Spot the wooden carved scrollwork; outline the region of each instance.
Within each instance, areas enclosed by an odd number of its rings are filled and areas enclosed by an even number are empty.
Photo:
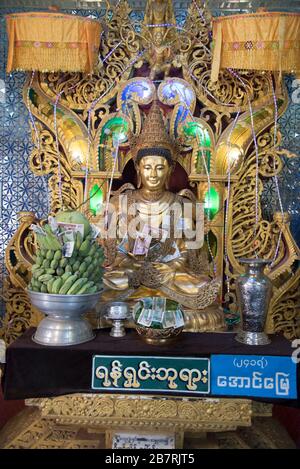
[[[28,229],[32,223],[37,223],[35,216],[32,212],[20,212],[19,217],[19,221],[20,225],[16,233],[10,242],[6,251],[6,265],[9,275],[4,282],[3,294],[6,305],[6,313],[1,323],[0,333],[0,337],[8,344],[14,340],[28,328],[37,325],[43,316],[32,307],[26,292],[26,287],[30,280],[29,268],[32,264],[35,250],[35,240],[32,231]]]
[[[256,185],[256,159],[255,150],[253,147],[239,173],[239,181],[233,184],[230,195],[231,199],[229,204],[228,255],[229,262],[224,269],[229,279],[230,287],[228,298],[232,309],[236,308],[235,285],[235,278],[244,271],[238,262],[239,258],[256,256],[274,261],[266,271],[273,283],[273,299],[270,306],[267,322],[267,332],[283,332],[290,339],[300,334],[299,321],[300,313],[297,304],[300,276],[300,270],[296,267],[300,252],[291,234],[289,227],[289,216],[280,212],[275,213],[272,222],[262,219],[260,202],[258,208],[258,224],[256,225],[255,197]],[[289,152],[277,149],[280,143],[280,135],[277,136],[277,145],[274,149],[274,130],[271,126],[267,131],[262,133],[257,140],[259,151],[258,155],[259,159],[258,180],[257,190],[260,198],[263,187],[263,178],[273,177],[279,173],[282,168],[281,156],[293,157]]]

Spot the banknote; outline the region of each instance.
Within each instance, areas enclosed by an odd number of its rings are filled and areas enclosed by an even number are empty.
[[[139,324],[144,326],[146,327],[150,327],[152,322],[153,317],[153,313],[151,309],[144,309],[140,315],[138,321]]]
[[[136,238],[134,245],[133,252],[134,255],[147,255],[151,242],[151,237],[150,235],[146,235],[142,233],[139,233]]]
[[[120,253],[125,254],[127,254],[129,249],[128,237],[126,235],[122,240],[120,244],[118,245],[117,249]]]
[[[182,312],[180,310],[176,310],[175,315],[175,326],[176,328],[184,326],[184,321]]]
[[[154,322],[163,323],[164,315],[166,307],[166,298],[158,297],[154,297],[153,300],[153,320]]]
[[[174,311],[166,311],[164,316],[163,325],[164,328],[175,327],[176,323],[176,321]]]

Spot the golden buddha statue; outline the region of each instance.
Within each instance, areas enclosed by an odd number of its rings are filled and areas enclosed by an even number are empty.
[[[108,213],[108,234],[107,245],[110,251],[111,264],[107,268],[103,279],[106,289],[102,300],[132,300],[152,296],[161,296],[175,300],[183,306],[192,330],[219,330],[224,328],[223,314],[218,306],[210,307],[215,301],[220,288],[220,280],[209,277],[209,266],[207,253],[203,246],[204,222],[203,204],[196,204],[196,199],[193,193],[186,189],[177,194],[168,191],[168,182],[175,165],[178,150],[166,131],[158,101],[154,101],[144,124],[141,134],[137,137],[131,137],[131,151],[138,177],[138,189],[128,183],[111,197]]]

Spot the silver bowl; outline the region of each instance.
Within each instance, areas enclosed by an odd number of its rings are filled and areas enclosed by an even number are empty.
[[[84,313],[93,309],[96,305],[100,298],[101,291],[92,294],[72,295],[51,294],[36,292],[28,290],[29,297],[33,306],[39,310],[47,316],[40,322],[34,335],[33,340],[39,344],[53,346],[63,346],[79,344],[93,339],[95,335],[89,322],[83,318]]]
[[[115,301],[117,302],[111,302],[105,306],[106,313],[105,315],[108,319],[113,320],[119,320],[126,319],[131,316],[128,303],[123,302],[119,302]]]

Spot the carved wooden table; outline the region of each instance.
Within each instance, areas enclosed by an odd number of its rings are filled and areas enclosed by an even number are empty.
[[[218,432],[232,432],[239,428],[250,428],[254,416],[271,416],[272,405],[261,402],[254,402],[249,399],[208,397],[191,397],[193,396],[132,393],[93,392],[91,388],[91,359],[94,353],[110,354],[112,349],[118,355],[143,354],[185,356],[209,356],[212,350],[219,353],[240,353],[241,344],[232,341],[233,336],[220,334],[200,334],[184,333],[181,341],[172,345],[172,349],[146,345],[136,335],[134,331],[129,331],[124,341],[109,339],[107,331],[99,331],[95,341],[71,347],[44,347],[30,341],[34,330],[30,329],[8,348],[4,387],[5,397],[11,399],[26,398],[27,407],[21,420],[11,428],[6,429],[5,435],[0,436],[0,446],[8,448],[71,448],[98,447],[110,446],[112,433],[116,431],[148,432],[152,434],[175,432],[177,448],[183,447],[183,440],[190,437],[204,439],[206,435]],[[276,340],[272,340],[271,353],[276,349]]]

